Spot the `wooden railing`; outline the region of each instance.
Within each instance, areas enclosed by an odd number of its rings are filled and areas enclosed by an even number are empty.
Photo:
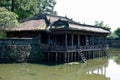
[[[7,39],[0,39],[0,45],[40,45],[39,40],[38,39],[26,38],[9,38]]]
[[[89,46],[80,46],[79,50],[80,49],[83,51],[95,50],[99,50],[103,48],[103,45],[93,45]]]
[[[52,52],[57,51],[59,52],[60,51],[75,52],[78,50],[76,49],[81,49],[83,51],[89,51],[100,50],[104,48],[107,49],[105,48],[109,46],[97,45],[85,46],[81,46],[78,48],[75,46],[66,46],[68,47],[62,46],[57,46],[59,45],[54,46],[46,44],[42,44],[41,49],[45,52],[54,51]]]
[[[43,44],[41,44],[41,48],[44,52],[53,51],[65,51],[65,47],[64,46],[60,46],[56,45],[57,46],[53,45]]]

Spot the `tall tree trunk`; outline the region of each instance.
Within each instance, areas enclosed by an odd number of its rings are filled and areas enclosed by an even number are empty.
[[[14,0],[12,0],[11,11],[14,12]]]

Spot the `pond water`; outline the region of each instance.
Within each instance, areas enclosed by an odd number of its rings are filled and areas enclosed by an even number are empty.
[[[49,65],[35,64],[27,63],[23,63],[15,64],[17,63],[9,64],[0,64],[0,80],[120,80],[120,60],[119,56],[113,56],[109,58],[106,58],[106,57],[91,59],[86,62],[88,63],[74,62],[64,64],[54,65]]]

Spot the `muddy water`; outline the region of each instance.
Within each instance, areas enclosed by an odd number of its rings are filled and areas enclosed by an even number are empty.
[[[34,64],[27,63],[11,64],[0,64],[0,80],[120,80],[120,67],[119,60],[120,62],[119,56],[113,56],[109,58],[104,57],[100,58],[99,58],[88,60],[86,64],[85,63],[77,62],[73,62],[64,64],[54,65],[50,65]]]

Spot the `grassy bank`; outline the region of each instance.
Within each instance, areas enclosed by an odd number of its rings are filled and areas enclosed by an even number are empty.
[[[108,51],[109,55],[112,56],[120,56],[120,48],[109,48]]]

